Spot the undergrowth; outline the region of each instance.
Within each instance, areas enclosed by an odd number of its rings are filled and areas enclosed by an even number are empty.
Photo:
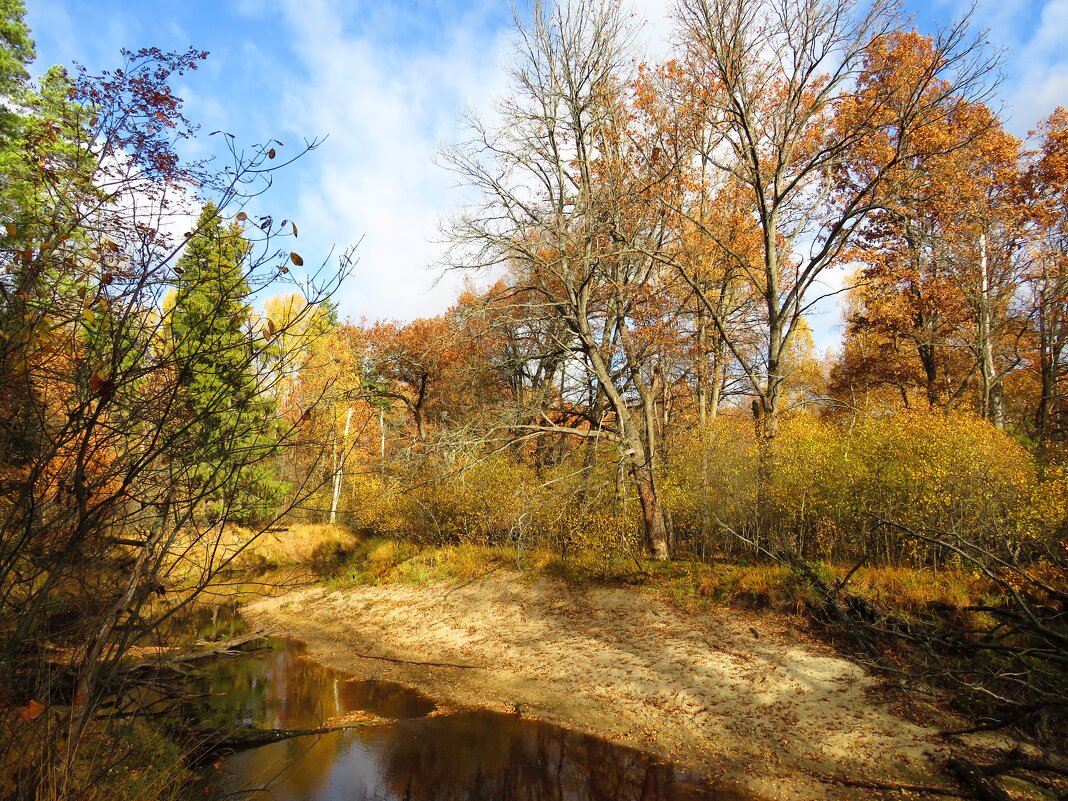
[[[625,586],[653,594],[687,609],[708,606],[732,606],[799,614],[823,604],[818,591],[799,572],[786,566],[762,564],[709,564],[685,560],[639,564],[629,559],[604,560],[579,557],[564,559],[552,552],[464,544],[428,546],[397,538],[368,537],[357,539],[341,571],[326,581],[333,588],[396,583],[467,582],[503,570],[513,572],[520,581],[544,576],[558,578],[574,584]],[[873,567],[854,570],[846,586],[851,593],[905,615],[924,615],[933,610],[963,610],[986,601],[992,589],[985,579],[962,571],[948,570],[937,571],[892,567]],[[849,573],[849,567],[818,563],[816,569],[822,580],[833,587]]]

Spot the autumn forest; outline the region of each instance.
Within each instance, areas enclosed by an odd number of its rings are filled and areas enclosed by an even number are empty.
[[[1052,107],[1024,141],[1007,132],[998,104],[999,57],[965,18],[925,36],[888,0],[678,0],[670,58],[641,61],[626,10],[602,0],[538,3],[517,12],[507,86],[491,119],[465,118],[465,137],[442,145],[436,159],[460,187],[456,207],[441,209],[448,259],[431,269],[465,275],[465,289],[442,315],[407,321],[349,319],[332,296],[351,274],[391,267],[361,263],[358,246],[329,257],[302,249],[299,222],[271,217],[271,176],[316,158],[319,144],[241,143],[225,131],[198,132],[171,86],[209,54],[129,51],[106,73],[56,67],[31,84],[32,42],[20,0],[2,1],[0,27],[0,742],[21,743],[0,761],[0,798],[90,798],[111,774],[112,724],[149,712],[160,677],[130,663],[163,641],[168,624],[223,586],[283,565],[262,546],[317,531],[306,561],[334,581],[376,583],[414,558],[424,571],[459,554],[490,566],[546,570],[575,582],[639,583],[689,605],[737,603],[805,615],[826,640],[906,690],[929,688],[972,726],[1011,732],[1036,742],[1053,776],[1068,721],[1068,110]],[[821,354],[812,339],[815,315],[837,304],[844,311],[840,344]],[[224,157],[190,161],[186,142],[207,137]],[[965,789],[995,793],[1005,760]]]

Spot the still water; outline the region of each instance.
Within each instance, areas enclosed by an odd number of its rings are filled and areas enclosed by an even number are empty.
[[[706,785],[698,776],[656,761],[638,751],[614,745],[594,737],[512,715],[478,711],[433,715],[434,702],[412,690],[389,682],[355,680],[305,658],[300,643],[276,639],[271,650],[215,664],[197,689],[209,696],[183,710],[188,722],[203,725],[272,728],[312,728],[333,717],[361,709],[392,720],[385,724],[296,738],[232,754],[207,769],[203,797],[268,801],[512,801],[672,801],[686,799],[742,800],[742,796]]]

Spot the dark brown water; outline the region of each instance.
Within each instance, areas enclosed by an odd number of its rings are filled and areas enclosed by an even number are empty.
[[[304,657],[300,643],[276,641],[271,651],[217,663],[198,688],[212,695],[183,711],[190,722],[207,725],[276,728],[310,728],[331,717],[359,709],[397,720],[390,724],[292,739],[235,754],[219,761],[206,777],[205,797],[286,801],[541,801],[663,801],[689,799],[741,800],[742,796],[706,785],[698,776],[654,760],[640,752],[573,731],[511,715],[474,711],[426,717],[435,706],[428,698],[403,686],[381,681],[353,681]]]

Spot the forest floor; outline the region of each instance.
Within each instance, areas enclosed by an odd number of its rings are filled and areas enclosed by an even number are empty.
[[[761,798],[831,799],[918,797],[910,792],[886,794],[841,782],[939,787],[957,795],[938,768],[948,754],[935,732],[898,717],[880,694],[878,681],[801,630],[799,621],[785,614],[716,607],[695,614],[631,588],[578,585],[555,578],[497,569],[466,583],[439,582],[338,587],[322,585],[251,603],[244,611],[251,623],[306,642],[313,658],[358,677],[391,680],[414,686],[448,706],[486,708],[523,714],[589,732],[700,770],[714,783]]]

